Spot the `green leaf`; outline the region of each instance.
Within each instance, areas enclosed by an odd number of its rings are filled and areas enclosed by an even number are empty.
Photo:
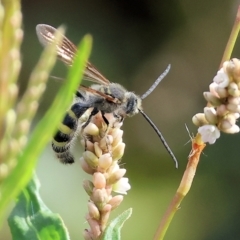
[[[62,220],[59,215],[51,212],[43,202],[39,194],[39,190],[40,186],[39,182],[35,176],[29,183],[26,187],[21,193],[17,203],[9,217],[8,221],[12,235],[12,240],[70,240],[66,227],[64,225]]]
[[[129,209],[125,211],[116,218],[113,220],[111,222],[107,227],[104,232],[102,239],[105,240],[120,240],[121,238],[121,234],[120,232],[123,225],[128,218],[130,218],[130,217],[132,213],[132,208],[129,208]]]
[[[0,215],[0,220],[2,220],[3,215],[6,208],[10,201],[15,198],[31,179],[33,170],[41,153],[48,142],[50,141],[63,117],[72,100],[73,94],[77,90],[83,75],[84,69],[88,58],[90,54],[92,39],[90,35],[86,35],[80,44],[78,49],[79,53],[76,58],[72,67],[71,67],[67,78],[56,97],[53,103],[49,109],[46,114],[39,123],[32,134],[29,140],[27,145],[19,156],[17,161],[17,165],[11,172],[1,185]]]

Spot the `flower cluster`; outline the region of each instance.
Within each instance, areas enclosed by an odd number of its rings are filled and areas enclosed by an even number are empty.
[[[123,177],[127,170],[119,167],[119,162],[124,152],[125,145],[122,141],[123,132],[120,128],[122,124],[111,114],[105,114],[105,117],[110,121],[108,125],[104,122],[100,113],[92,117],[91,121],[84,129],[82,133],[84,137],[82,141],[85,151],[80,159],[80,162],[83,170],[87,173],[93,175],[92,181],[88,180],[84,181],[83,186],[90,198],[88,205],[88,215],[87,213],[86,218],[91,228],[84,231],[84,239],[99,239],[99,237],[103,232],[106,226],[111,211],[120,205],[123,199],[123,195],[112,195],[112,191],[122,194],[126,194],[130,187],[128,182],[128,178]]]
[[[203,141],[212,144],[220,137],[220,131],[231,134],[238,133],[240,129],[236,124],[236,122],[240,115],[240,60],[235,58],[228,61],[224,62],[223,66],[217,73],[209,87],[210,92],[204,92],[204,96],[208,103],[204,109],[204,113],[200,113],[196,114],[193,118],[193,123],[199,127],[198,132],[201,136]]]

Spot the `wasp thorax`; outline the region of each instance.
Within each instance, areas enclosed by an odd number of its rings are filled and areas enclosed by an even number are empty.
[[[121,84],[114,83],[110,83],[108,87],[104,86],[105,89],[104,93],[112,96],[116,99],[117,99],[121,102],[123,102],[125,97],[125,93],[126,91],[123,86],[119,85]]]

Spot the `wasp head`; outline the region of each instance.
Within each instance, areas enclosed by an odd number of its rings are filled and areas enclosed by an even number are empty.
[[[132,92],[126,92],[125,94],[125,98],[122,105],[121,109],[119,113],[119,115],[126,116],[130,117],[138,113],[141,108],[141,102],[142,104],[141,98]]]

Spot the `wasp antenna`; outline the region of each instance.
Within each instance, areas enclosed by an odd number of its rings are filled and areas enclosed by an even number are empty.
[[[162,73],[152,85],[140,98],[143,99],[145,99],[158,85],[162,80],[168,73],[171,67],[171,65],[169,64],[165,71]]]
[[[192,142],[193,138],[193,134],[191,135],[188,127],[186,123],[185,122],[185,127],[190,138],[184,145],[186,145],[191,142]]]
[[[185,122],[185,127],[189,136],[192,141],[193,138],[193,134],[191,135],[188,127],[186,123]]]
[[[140,109],[138,109],[139,111],[152,127],[155,131],[159,137],[163,144],[165,148],[172,158],[174,160],[176,168],[178,168],[178,162],[172,151],[168,145],[162,134],[156,126],[148,116]]]

